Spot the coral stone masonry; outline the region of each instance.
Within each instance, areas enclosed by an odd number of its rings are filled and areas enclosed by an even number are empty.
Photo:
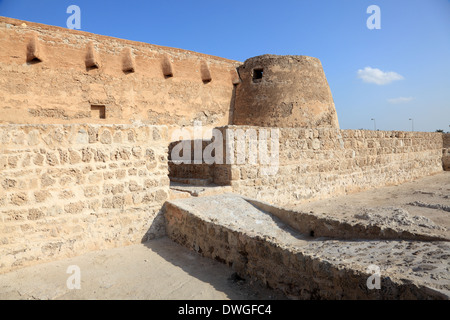
[[[130,244],[164,235],[164,226],[159,212],[161,207],[168,198],[169,184],[167,161],[167,128],[159,126],[97,125],[0,125],[1,152],[0,161],[0,202],[1,210],[0,233],[0,264],[2,271],[26,265],[33,261],[41,261],[70,256],[91,250]]]
[[[166,236],[204,255],[226,263],[243,277],[253,278],[294,298],[419,298],[449,298],[450,286],[443,264],[448,260],[448,239],[443,228],[438,235],[381,228],[377,225],[363,228],[338,220],[324,220],[295,210],[283,211],[306,202],[399,184],[450,170],[450,134],[423,132],[340,130],[330,87],[319,59],[305,56],[262,55],[240,62],[180,49],[164,47],[8,18],[0,17],[0,194],[0,274],[33,264],[75,256],[86,252],[143,242]],[[414,256],[413,247],[432,252],[439,251],[444,263],[437,256],[431,259],[437,268],[432,274],[443,279],[409,283],[395,276],[385,278],[388,288],[377,293],[369,292],[365,286],[367,250],[377,250],[387,257],[394,248],[407,252],[394,262]],[[251,142],[260,149],[268,131],[276,142],[268,149],[276,155],[276,163],[251,162]],[[171,154],[181,142],[198,147],[191,150],[196,161],[177,162]],[[195,132],[198,122],[203,126],[204,139],[180,137],[173,132]],[[278,213],[299,230],[299,236],[286,225],[276,224],[269,211]],[[243,144],[249,153],[238,160],[241,154],[228,152]],[[344,252],[360,253],[345,262],[338,257]],[[230,161],[214,162],[222,148]],[[199,200],[202,195],[226,193],[235,195],[218,195]],[[313,238],[318,235],[335,239],[328,242]],[[238,140],[238,132],[249,133],[242,141]],[[448,206],[439,204],[434,209],[448,211]],[[228,217],[239,217],[234,225]],[[441,199],[449,190],[443,186]],[[216,147],[210,158],[204,155]],[[268,175],[267,166],[274,170]]]
[[[195,120],[201,120],[205,126],[217,126],[229,124],[231,100],[234,94],[234,73],[239,62],[189,51],[108,37],[89,33],[0,17],[0,79],[9,79],[0,83],[1,100],[0,111],[0,123],[54,124],[87,123],[99,123],[99,119],[91,110],[92,105],[105,105],[105,117],[100,123],[113,124],[128,124],[136,122],[152,125],[165,125],[188,126]]]
[[[319,59],[305,56],[289,56],[263,55],[246,60],[238,69],[242,82],[237,88],[233,123],[237,125],[245,125],[279,127],[328,127],[335,128],[339,127],[337,116],[331,92]]]

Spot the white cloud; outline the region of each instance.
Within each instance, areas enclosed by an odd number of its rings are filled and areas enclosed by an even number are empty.
[[[394,81],[405,79],[401,75],[395,72],[385,72],[376,68],[366,67],[363,69],[359,69],[357,73],[358,74],[358,78],[362,79],[364,82],[369,83],[374,83],[378,85],[383,85],[388,84]]]
[[[392,104],[397,104],[406,103],[413,100],[415,98],[411,97],[400,97],[396,98],[388,99],[387,101]]]

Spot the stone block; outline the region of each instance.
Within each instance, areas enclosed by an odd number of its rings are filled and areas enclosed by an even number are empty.
[[[28,198],[27,194],[23,192],[18,192],[20,193],[15,193],[11,195],[10,202],[13,205],[18,206],[22,206],[28,203]]]
[[[36,202],[41,203],[39,202],[44,202],[47,198],[51,197],[51,195],[48,191],[42,190],[44,191],[38,191],[34,192],[34,195]]]
[[[111,144],[112,142],[112,137],[111,133],[108,129],[104,129],[101,133],[99,139],[99,141],[103,144]]]
[[[44,212],[41,210],[33,208],[34,209],[29,209],[28,212],[27,219],[30,220],[37,220],[44,216]]]

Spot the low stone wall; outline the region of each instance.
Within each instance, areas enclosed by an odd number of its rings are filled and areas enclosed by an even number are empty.
[[[448,299],[447,294],[407,279],[399,279],[391,274],[383,274],[380,280],[381,290],[368,290],[366,281],[371,275],[364,265],[368,265],[372,259],[366,258],[364,262],[352,263],[344,259],[339,261],[344,255],[348,255],[346,248],[357,244],[348,242],[343,244],[333,243],[341,249],[337,257],[330,257],[321,246],[327,247],[333,240],[294,244],[285,239],[300,240],[289,232],[282,232],[281,227],[276,231],[270,229],[271,235],[260,233],[260,227],[246,223],[244,228],[230,217],[205,213],[203,209],[193,210],[194,205],[178,200],[165,202],[165,211],[167,234],[172,240],[204,256],[226,264],[234,269],[241,277],[258,281],[272,288],[278,289],[292,299],[397,299]],[[248,216],[246,211],[239,212],[235,210],[232,217],[240,221]],[[375,256],[384,250],[377,251],[372,249],[372,254]],[[258,220],[261,226],[268,221]],[[369,244],[364,251],[370,250]],[[380,244],[387,246],[387,241]],[[381,246],[374,242],[373,246]],[[431,250],[425,246],[423,250]],[[369,242],[359,242],[365,245]],[[271,233],[276,233],[276,237]]]
[[[0,273],[37,262],[76,255],[93,250],[126,245],[162,235],[165,231],[159,211],[168,197],[169,185],[167,159],[167,126],[100,125],[0,125]]]
[[[325,198],[384,186],[398,184],[442,171],[442,153],[443,139],[441,133],[385,131],[344,130],[324,128],[320,129],[279,128],[279,161],[276,174],[270,175],[263,174],[268,167],[260,164],[252,165],[247,161],[243,164],[238,164],[236,148],[238,144],[236,136],[230,144],[235,151],[233,164],[214,165],[215,180],[222,183],[227,182],[232,185],[234,191],[243,195],[282,205],[291,205],[313,199]],[[247,132],[254,130],[258,138],[262,130],[268,132],[270,128],[240,126],[229,126],[220,128],[226,141],[226,130],[234,130],[241,129]],[[248,142],[246,158],[248,161]],[[269,156],[271,146],[268,142]]]

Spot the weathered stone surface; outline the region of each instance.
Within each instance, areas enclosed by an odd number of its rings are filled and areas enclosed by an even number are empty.
[[[233,125],[249,125],[273,127],[326,127],[339,128],[338,121],[330,89],[320,61],[315,58],[304,56],[289,56],[263,55],[248,59],[238,69],[241,82],[237,87],[236,94],[235,109],[233,113]]]
[[[390,209],[383,215],[369,211],[360,212],[355,223],[288,210],[268,204],[295,205],[307,201],[401,183],[450,168],[450,135],[437,133],[353,130],[340,130],[330,90],[319,59],[309,57],[266,55],[249,59],[242,65],[238,62],[177,49],[160,47],[31,23],[34,35],[25,34],[18,20],[0,17],[0,79],[3,103],[0,107],[0,124],[0,139],[0,272],[42,261],[112,246],[119,246],[151,239],[165,234],[165,220],[160,208],[177,192],[196,196],[208,194],[211,181],[224,186],[214,189],[233,191],[256,199],[248,202],[241,198],[211,198],[201,203],[167,204],[168,229],[171,237],[201,253],[234,266],[238,271],[252,276],[295,297],[308,298],[333,298],[448,297],[448,276],[437,260],[448,261],[448,244],[421,242],[444,239],[431,220]],[[172,134],[179,127],[191,129],[195,120],[208,127],[221,126],[220,130],[254,130],[256,139],[269,128],[247,126],[254,125],[279,128],[279,156],[270,163],[251,163],[252,155],[243,153],[244,162],[176,165],[168,155],[173,147]],[[391,259],[391,251],[400,250],[414,273],[430,272],[435,278],[424,284],[412,276],[413,286],[394,275],[382,278],[387,289],[375,293],[362,289],[361,282],[367,275],[364,267],[374,253],[390,268],[403,261]],[[425,263],[411,256],[411,248],[438,255]],[[198,185],[192,189],[178,186],[169,192],[169,171],[172,180]],[[448,211],[447,207],[415,201],[410,206]],[[342,253],[355,265],[341,268],[338,259]],[[330,238],[327,242],[314,242],[307,234]],[[290,227],[262,212],[261,208],[288,223]],[[209,138],[200,142],[202,153],[210,142]],[[393,240],[422,240],[414,244],[400,241],[396,245]],[[370,240],[353,245],[354,238]],[[399,272],[408,273],[404,263]],[[444,284],[436,283],[435,279],[444,279]]]
[[[101,67],[101,63],[97,53],[92,42],[89,42],[87,46],[87,54],[86,52],[85,62],[86,68],[99,68]]]
[[[237,134],[227,143],[234,148],[234,158],[230,164],[216,165],[212,168],[215,183],[232,185],[234,192],[261,200],[280,205],[289,205],[332,196],[357,192],[383,186],[398,184],[442,171],[442,151],[443,141],[440,133],[390,131],[380,132],[365,130],[342,130],[330,128],[311,129],[301,128],[277,128],[279,135],[279,152],[275,162],[264,165],[258,158],[255,165],[247,161],[239,165],[237,156],[239,152]],[[269,132],[272,128],[248,126],[228,126],[219,128],[225,138],[229,129],[233,132],[251,130],[259,137],[262,131]],[[170,173],[180,174],[184,171],[193,170],[194,166],[170,164]],[[248,150],[248,141],[242,146]]]
[[[203,255],[230,265],[243,278],[252,278],[282,291],[289,297],[304,299],[448,299],[450,295],[450,278],[447,270],[448,266],[450,248],[448,242],[394,241],[379,240],[359,241],[356,233],[353,241],[328,239],[324,237],[316,240],[308,234],[296,232],[288,225],[236,195],[220,195],[200,198],[191,198],[168,201],[165,206],[166,227],[168,236],[175,241]],[[379,290],[369,290],[367,282],[372,273],[367,268],[372,265],[381,266],[380,279],[381,286]],[[420,263],[426,256],[427,262],[422,268]]]
[[[27,29],[21,27],[22,21],[10,18],[0,17],[0,45],[4,50],[0,63],[0,78],[9,80],[0,84],[0,91],[4,100],[0,109],[0,123],[79,123],[104,123],[112,124],[137,122],[156,125],[192,125],[197,114],[207,111],[209,115],[204,122],[211,126],[227,125],[230,114],[230,102],[233,96],[233,85],[230,80],[230,71],[236,69],[240,62],[189,51],[130,41],[30,22],[26,22]],[[214,76],[214,81],[204,84],[200,75],[201,60],[208,64],[209,77]],[[99,114],[90,111],[92,105],[103,105],[106,111],[105,119],[99,119]],[[33,30],[36,34],[23,34],[24,30]],[[80,137],[79,142],[84,143],[86,137]],[[94,137],[89,133],[89,143]],[[25,65],[27,60],[34,64]],[[33,63],[39,59],[40,63]],[[43,54],[45,48],[45,59]]]
[[[166,128],[159,126],[147,126],[125,125],[121,126],[81,125],[31,125],[27,126],[7,125],[0,125],[0,136],[13,132],[15,136],[30,137],[29,132],[33,132],[33,149],[29,149],[30,145],[27,139],[12,140],[2,145],[1,159],[5,159],[4,167],[0,171],[0,216],[8,218],[0,219],[0,233],[6,236],[5,241],[0,240],[0,248],[2,252],[0,262],[0,273],[37,262],[86,252],[92,250],[140,242],[148,231],[153,219],[159,219],[157,215],[149,216],[149,212],[161,207],[167,198],[169,191],[168,169],[167,160],[147,168],[146,161],[135,159],[144,156],[144,150],[150,150],[154,163],[159,159],[166,159],[168,141],[164,140]],[[126,139],[112,138],[120,136],[125,137],[132,131],[136,139],[132,142]],[[164,234],[164,228],[157,228],[159,232],[152,232],[153,236]],[[160,139],[156,142],[153,138],[154,132],[159,132]],[[56,246],[51,240],[57,238],[61,244]],[[89,131],[95,138],[99,134],[98,138],[88,140]],[[114,146],[114,156],[110,158],[111,150],[110,146]],[[85,137],[81,140],[77,138],[81,131]],[[145,183],[149,176],[155,183]],[[134,168],[136,175],[127,174]],[[20,258],[13,252],[22,251]],[[1,230],[9,230],[7,236]],[[29,163],[21,160],[30,158]],[[7,248],[3,245],[6,240]],[[119,228],[123,224],[126,228]]]
[[[43,190],[45,191],[38,191],[34,192],[34,194],[36,202],[44,202],[47,198],[51,197],[51,194],[47,191]]]
[[[450,133],[443,133],[443,152],[442,159],[443,169],[447,171],[450,171]]]

